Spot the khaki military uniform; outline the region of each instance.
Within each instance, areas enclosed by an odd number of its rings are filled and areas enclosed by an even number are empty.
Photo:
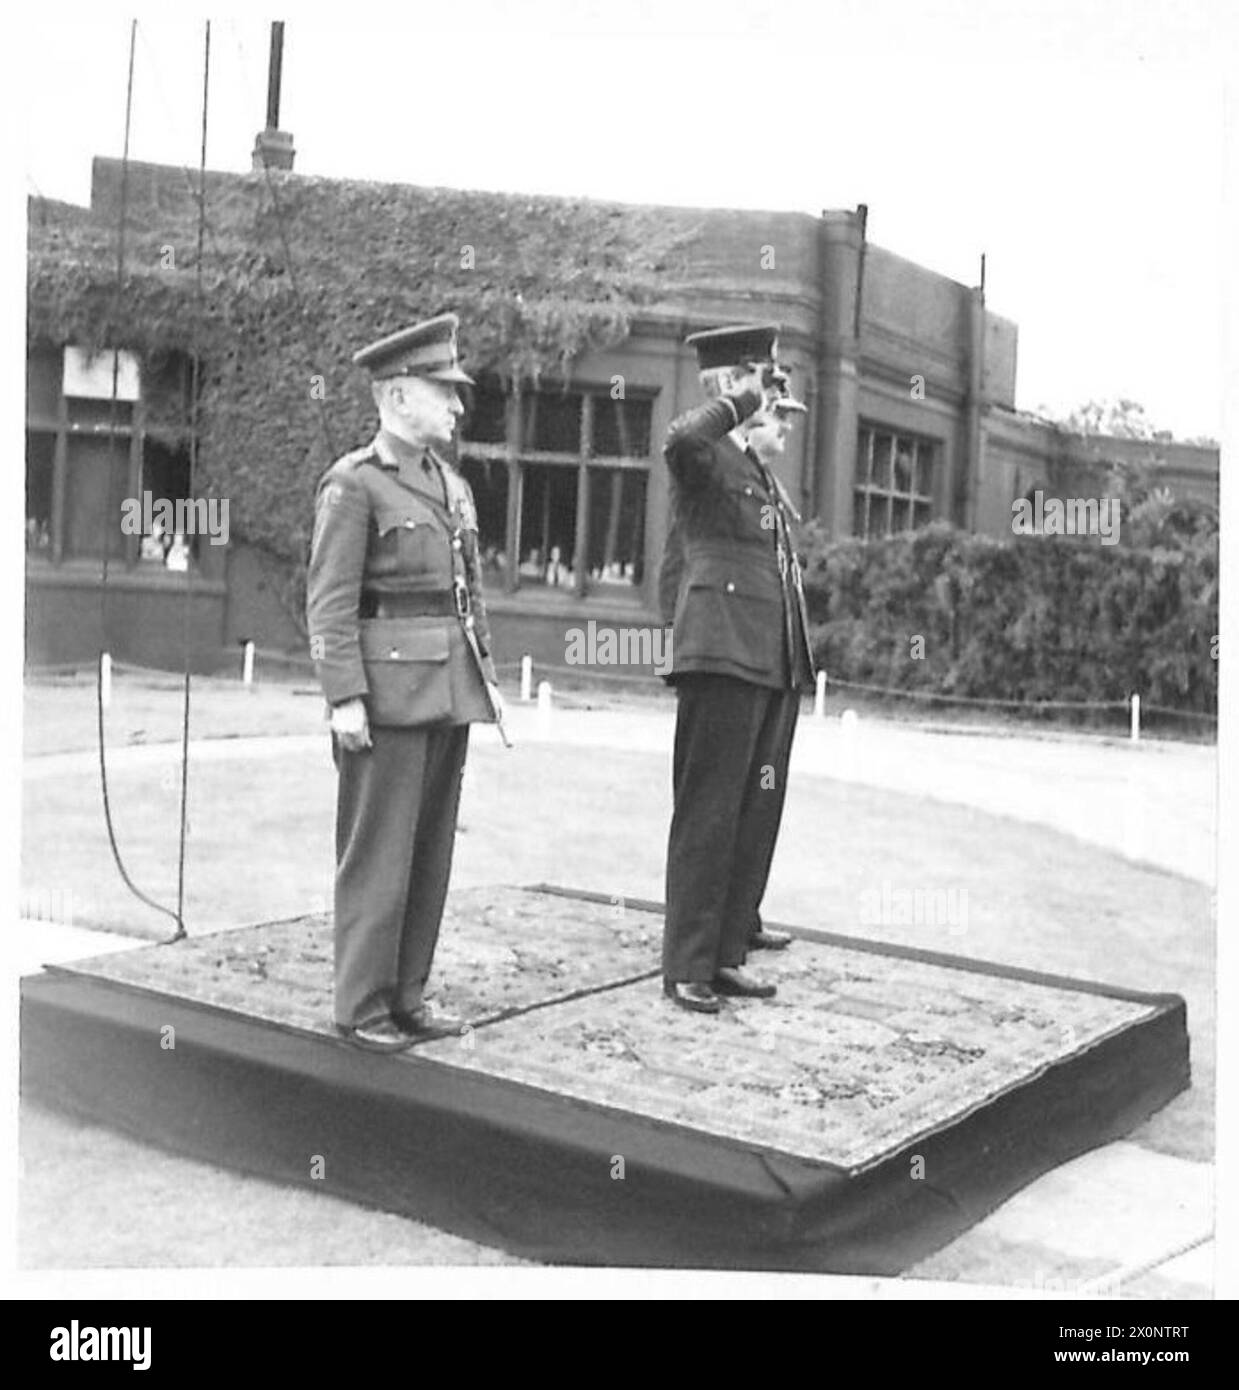
[[[337,461],[320,480],[307,585],[307,618],[316,671],[329,705],[361,696],[367,706],[373,749],[353,753],[332,742],[339,779],[336,831],[335,936],[335,1022],[351,1028],[418,1007],[429,974],[447,890],[470,722],[495,720],[485,681],[495,679],[480,578],[476,515],[466,480],[430,449],[416,449],[383,430],[370,445]]]

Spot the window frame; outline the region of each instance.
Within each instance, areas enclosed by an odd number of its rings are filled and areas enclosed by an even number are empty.
[[[918,508],[925,508],[928,514],[922,525],[933,521],[937,508],[935,490],[938,480],[938,465],[943,455],[943,440],[863,417],[858,424],[856,465],[851,482],[852,514],[851,535],[863,540],[886,539],[898,535],[909,534],[919,529],[916,519]],[[884,486],[874,481],[876,441],[880,435],[890,439],[889,453],[885,463],[885,474],[889,484]],[[895,467],[901,445],[911,446],[909,485],[906,489],[897,487]],[[879,535],[871,530],[875,498],[885,507],[885,527]],[[906,504],[908,524],[897,529],[893,525],[896,503]],[[917,490],[924,477],[922,456],[925,450],[929,450],[929,491]],[[857,529],[856,511],[859,498],[864,498],[863,528]],[[865,465],[862,478],[861,462],[863,457]]]
[[[99,555],[65,554],[69,505],[69,440],[74,438],[101,439],[109,444],[109,459],[115,456],[125,459],[126,493],[118,500],[140,495],[146,405],[140,392],[137,400],[122,402],[131,406],[130,418],[113,426],[110,421],[86,423],[71,419],[71,401],[94,398],[67,396],[64,391],[64,344],[53,349],[57,377],[54,416],[27,406],[25,425],[27,435],[34,433],[52,435],[53,441],[49,555],[45,558],[38,552],[33,552],[34,562],[59,567],[66,562],[103,563],[105,557],[131,571],[139,561],[140,537],[120,532],[120,513],[113,519],[122,543],[119,554],[112,553],[105,535]],[[31,357],[27,358],[27,372],[31,367]]]
[[[610,386],[574,381],[562,394],[578,394],[582,397],[577,452],[522,447],[525,403],[540,396],[553,396],[558,386],[523,387],[505,393],[506,439],[503,443],[474,442],[462,436],[457,441],[457,458],[486,462],[501,462],[506,465],[508,482],[504,545],[506,570],[504,592],[513,595],[521,589],[520,571],[521,535],[526,469],[528,465],[577,469],[577,491],[574,528],[573,595],[580,601],[592,596],[588,570],[590,501],[594,474],[618,470],[644,474],[648,479],[652,472],[653,406],[658,394],[657,388],[625,388],[623,400],[650,402],[650,437],[645,455],[614,455],[593,452],[594,403],[610,396]],[[639,593],[645,586],[645,578],[632,588]],[[649,492],[647,484],[645,518],[648,523]]]

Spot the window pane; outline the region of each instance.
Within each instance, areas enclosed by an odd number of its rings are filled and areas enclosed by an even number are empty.
[[[504,443],[506,439],[506,397],[499,383],[491,379],[482,379],[474,389],[460,388],[466,407],[461,433],[463,439],[486,443]]]
[[[894,498],[892,502],[891,523],[891,531],[893,535],[910,529],[910,503],[905,499]]]
[[[593,398],[592,440],[591,445],[593,454],[626,457],[648,457],[649,451],[653,403],[647,399],[612,400],[608,394],[599,394]]]
[[[26,462],[26,549],[33,551],[48,551],[51,544],[50,528],[51,524],[54,435],[44,432],[28,431]]]
[[[901,438],[896,441],[894,468],[894,491],[907,493],[911,490],[915,447],[911,441]]]
[[[177,499],[188,499],[190,495],[189,458],[188,448],[172,450],[149,438],[144,442],[142,466],[142,492],[150,491],[152,499],[152,535],[143,535],[139,543],[139,558],[144,561],[167,565],[169,556],[174,548],[174,536],[163,532],[159,522],[154,517],[154,504],[160,500],[166,500],[175,506]]]
[[[920,442],[917,448],[916,492],[924,496],[932,496],[932,480],[934,456],[934,446],[926,442]]]
[[[914,527],[921,527],[928,523],[932,518],[932,509],[930,503],[918,502],[914,504],[914,518],[913,523]]]
[[[582,399],[579,393],[564,394],[556,391],[548,391],[527,396],[524,401],[524,448],[561,452],[579,455],[581,447],[581,419]]]
[[[108,438],[70,437],[67,444],[67,482],[65,500],[65,554],[76,556],[102,556],[106,535],[110,554],[119,557],[123,552],[123,538],[120,527],[121,506],[128,493],[129,440],[118,435],[110,444]]]
[[[551,465],[525,464],[521,513],[520,560],[520,582],[522,586],[537,585],[571,589],[575,581],[576,519],[578,469]]]
[[[871,430],[861,429],[858,439],[855,475],[855,481],[863,484],[869,482],[869,474],[872,440],[873,436]]]
[[[893,440],[891,434],[877,432],[874,436],[872,482],[874,486],[886,489],[890,487],[890,459]]]
[[[94,428],[110,429],[113,421],[113,403],[109,400],[83,399],[68,400],[68,415],[71,426],[76,425],[84,430]],[[130,426],[132,420],[132,402],[118,400],[115,404],[115,422],[118,428]]]
[[[591,469],[589,492],[588,564],[591,590],[606,588],[616,592],[641,584],[644,574],[644,537],[648,475],[643,470]]]
[[[508,497],[508,469],[505,463],[492,460],[478,460],[465,457],[461,463],[461,472],[471,486],[478,518],[479,548],[482,560],[484,584],[503,589],[506,576],[507,559],[506,532]]]

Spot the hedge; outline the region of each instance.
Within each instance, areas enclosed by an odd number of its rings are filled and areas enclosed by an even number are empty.
[[[820,532],[810,533],[806,586],[815,654],[822,668],[841,679],[907,691],[1019,701],[1123,701],[1136,691],[1145,703],[1214,716],[1217,710],[1218,546],[1215,508],[1154,495],[1140,500],[1125,517],[1121,543],[1103,546],[1095,536],[1014,536],[1000,540],[937,523],[887,540],[828,542]]]

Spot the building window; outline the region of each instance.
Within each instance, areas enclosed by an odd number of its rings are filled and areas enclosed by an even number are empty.
[[[67,401],[68,427],[66,454],[65,511],[63,526],[63,554],[68,557],[103,558],[105,547],[109,558],[125,558],[125,537],[121,528],[122,504],[131,494],[131,467],[134,406],[129,402],[116,402],[114,428],[111,402],[74,398]]]
[[[939,445],[934,441],[891,431],[872,425],[863,425],[859,431],[853,494],[853,534],[863,538],[885,537],[919,528],[932,518],[935,475]]]
[[[38,345],[31,350],[27,363],[26,547],[29,554],[58,563],[64,559],[114,559],[128,564],[157,562],[170,569],[186,568],[198,558],[200,537],[153,534],[135,535],[121,525],[124,503],[149,491],[153,501],[189,497],[189,448],[184,443],[162,443],[145,432],[153,416],[163,438],[182,439],[188,424],[189,362],[178,354],[168,354],[148,370],[131,351],[89,353],[71,346],[60,348]]]
[[[147,564],[159,564],[169,569],[183,568],[188,561],[197,559],[200,539],[197,535],[180,536],[165,530],[155,515],[155,505],[163,499],[175,505],[177,500],[190,498],[190,459],[188,446],[172,448],[148,437],[144,442],[141,462],[142,482],[137,496],[142,503],[149,492],[152,505],[152,525],[150,531],[142,535],[139,542],[138,559]]]
[[[488,581],[511,592],[523,588],[581,596],[592,594],[637,600],[643,583],[646,506],[653,407],[652,396],[638,395],[615,401],[608,390],[547,388],[508,395],[495,380],[483,380],[472,394],[460,446],[461,470],[473,489],[478,514],[480,546]]]
[[[55,434],[50,430],[28,429],[26,456],[26,548],[27,552],[44,553],[50,552],[52,519]]]

